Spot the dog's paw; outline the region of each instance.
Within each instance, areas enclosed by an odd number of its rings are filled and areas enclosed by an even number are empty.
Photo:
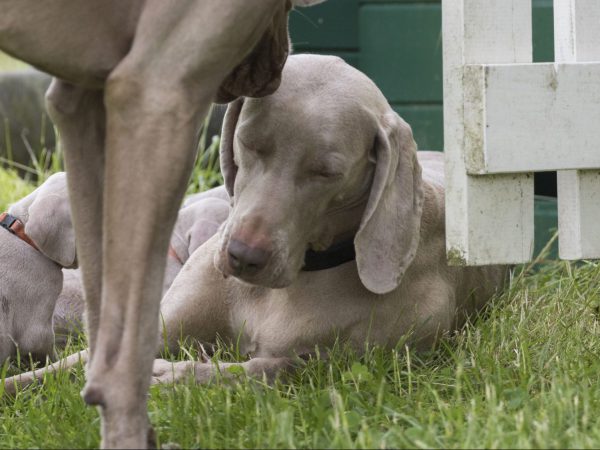
[[[2,386],[1,384],[0,388],[3,392],[4,394],[11,395],[15,395],[17,390],[17,387],[15,382],[14,377],[9,377],[4,380],[1,381]]]
[[[184,380],[189,377],[193,376],[194,372],[194,362],[188,361],[173,362],[162,359],[155,359],[153,366],[152,385],[173,383]]]
[[[163,359],[156,359],[153,364],[152,382],[150,383],[153,385],[158,384],[171,383],[175,381],[174,374],[174,363]]]

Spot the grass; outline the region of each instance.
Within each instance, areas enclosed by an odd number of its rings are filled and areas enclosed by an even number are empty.
[[[25,196],[34,189],[33,185],[22,180],[14,170],[6,170],[0,169],[0,212],[6,210],[10,202],[14,201]]]
[[[495,300],[485,314],[428,354],[417,354],[400,343],[396,349],[367,348],[362,357],[343,347],[333,349],[327,363],[317,356],[287,382],[270,386],[243,378],[237,383],[218,382],[208,386],[184,384],[151,388],[148,410],[161,443],[177,443],[183,447],[338,448],[428,447],[598,448],[600,444],[600,332],[598,310],[600,295],[600,264],[587,262],[577,265],[559,262],[544,266],[534,274],[515,277],[508,292]],[[97,411],[83,406],[78,393],[84,382],[81,368],[73,375],[48,376],[43,386],[28,389],[11,398],[0,399],[0,447],[93,447],[99,444]],[[223,348],[226,361],[236,357]]]
[[[20,70],[28,68],[30,66],[23,62],[19,60],[13,58],[9,56],[2,52],[0,52],[0,71],[9,70]]]

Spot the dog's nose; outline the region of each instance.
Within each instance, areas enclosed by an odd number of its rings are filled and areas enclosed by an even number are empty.
[[[232,239],[228,246],[228,256],[229,264],[235,275],[239,275],[243,273],[249,274],[257,272],[265,267],[270,257],[271,252],[262,248],[250,247],[238,240]]]

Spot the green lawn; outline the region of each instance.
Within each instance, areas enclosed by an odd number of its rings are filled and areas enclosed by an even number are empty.
[[[9,70],[13,70],[24,69],[30,66],[25,63],[15,59],[1,52],[0,53],[0,71]]]
[[[415,354],[400,343],[394,352],[370,347],[362,358],[343,348],[332,349],[330,361],[312,360],[286,383],[273,386],[243,379],[237,384],[218,383],[201,387],[190,384],[152,388],[149,405],[151,418],[161,443],[173,442],[185,447],[329,447],[344,448],[405,447],[519,447],[600,448],[600,266],[596,263],[573,264],[558,261],[525,276],[515,276],[508,291],[494,302],[484,315],[429,354]],[[99,444],[99,420],[96,410],[84,407],[79,395],[83,382],[82,369],[73,375],[48,376],[44,385],[27,389],[14,397],[0,396],[0,447],[93,447]],[[2,203],[19,197],[31,188],[5,172],[0,171]]]
[[[33,190],[34,186],[32,184],[25,182],[13,171],[0,169],[0,212],[5,211],[9,203],[23,197]]]

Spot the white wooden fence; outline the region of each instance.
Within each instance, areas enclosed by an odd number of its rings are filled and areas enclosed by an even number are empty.
[[[447,243],[448,259],[451,264],[521,263],[531,260],[534,236],[533,171],[558,170],[559,253],[562,259],[600,258],[600,0],[554,0],[555,63],[532,64],[532,0],[442,0],[444,59],[444,129],[447,187]]]

